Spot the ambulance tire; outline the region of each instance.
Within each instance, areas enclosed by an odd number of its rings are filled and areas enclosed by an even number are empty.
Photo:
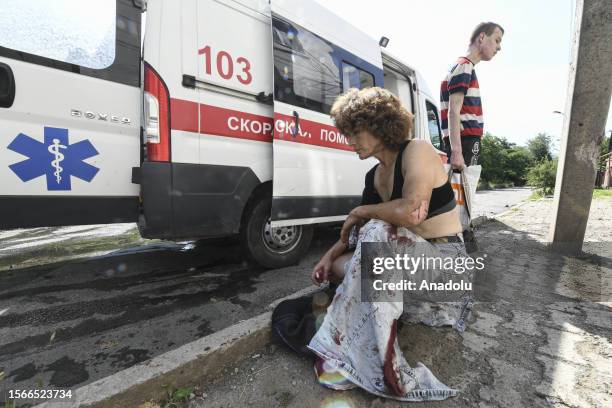
[[[250,260],[261,266],[268,268],[278,268],[297,264],[309,249],[313,234],[313,229],[311,225],[304,225],[271,229],[270,224],[271,196],[259,198],[247,211],[240,233],[241,243]]]

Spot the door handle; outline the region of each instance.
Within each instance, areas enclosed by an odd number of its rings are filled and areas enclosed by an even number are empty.
[[[0,62],[0,107],[7,108],[11,107],[14,101],[15,95],[15,82],[13,73],[9,65]]]
[[[299,133],[299,115],[297,111],[293,111],[294,123],[294,127],[291,132],[291,134],[295,139]]]

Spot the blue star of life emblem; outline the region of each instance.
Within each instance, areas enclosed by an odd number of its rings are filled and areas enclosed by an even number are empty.
[[[89,140],[83,140],[73,144],[69,144],[68,135],[68,129],[49,127],[44,127],[44,143],[22,133],[21,133],[9,144],[8,149],[28,157],[28,159],[8,166],[24,183],[46,174],[47,191],[71,191],[71,175],[90,183],[100,169],[83,161],[99,154]]]

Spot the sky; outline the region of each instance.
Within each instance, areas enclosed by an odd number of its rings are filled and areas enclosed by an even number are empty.
[[[472,0],[468,1],[448,0],[318,0],[323,5],[376,39],[385,36],[389,38],[388,51],[422,73],[434,95],[438,95],[440,82],[457,57],[467,54],[469,38],[474,27],[481,21],[493,21],[501,25],[505,31],[500,51],[493,60],[476,64],[476,70],[481,90],[486,131],[520,145],[525,145],[527,141],[541,131],[552,135],[558,149],[564,117],[552,111],[565,111],[575,0]],[[606,131],[612,130],[612,114],[608,113]]]

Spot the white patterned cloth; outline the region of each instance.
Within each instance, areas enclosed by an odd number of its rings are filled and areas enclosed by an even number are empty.
[[[361,243],[366,242],[386,242],[395,254],[416,255],[417,242],[419,250],[425,248],[432,254],[445,257],[467,257],[463,243],[432,244],[403,227],[395,227],[381,220],[370,220],[360,231],[358,244],[348,267],[343,281],[336,290],[336,294],[319,329],[308,346],[318,357],[315,366],[315,371],[321,384],[334,389],[348,389],[356,385],[375,395],[405,401],[441,400],[457,395],[457,390],[450,388],[437,379],[425,365],[419,363],[410,368],[401,351],[397,339],[397,323],[405,309],[422,312],[417,316],[410,316],[411,320],[415,319],[434,326],[449,324],[462,331],[471,305],[471,297],[467,294],[463,303],[429,304],[421,302],[417,303],[405,292],[385,302],[372,302],[362,301],[361,284]]]

